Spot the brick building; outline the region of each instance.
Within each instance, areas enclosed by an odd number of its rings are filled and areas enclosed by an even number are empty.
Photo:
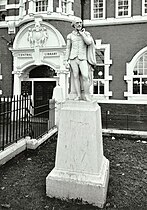
[[[66,44],[66,35],[72,31],[71,22],[75,16],[79,16],[83,19],[86,30],[90,32],[95,39],[97,64],[93,76],[93,83],[91,90],[93,97],[97,100],[109,101],[116,100],[130,101],[134,103],[140,101],[147,102],[147,0],[63,0],[1,0],[0,3],[0,95],[7,95],[28,93],[32,95],[34,102],[52,97],[53,88],[58,84],[63,88],[64,97],[67,97],[69,86],[69,74],[65,68],[64,63],[64,59]]]

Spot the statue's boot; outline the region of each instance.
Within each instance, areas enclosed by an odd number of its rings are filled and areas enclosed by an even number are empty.
[[[85,98],[84,96],[85,100],[86,101],[91,101],[90,95],[89,94],[85,94]]]
[[[77,101],[82,99],[80,98],[82,97],[78,96],[73,100]]]

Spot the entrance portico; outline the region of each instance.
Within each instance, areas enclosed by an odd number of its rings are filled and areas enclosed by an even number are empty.
[[[22,92],[22,82],[26,81],[32,81],[32,92],[34,92],[34,86],[35,82],[51,82],[54,86],[58,84],[62,87],[64,99],[65,97],[66,99],[68,90],[67,77],[68,73],[64,65],[64,57],[66,44],[64,39],[60,32],[54,27],[50,24],[42,20],[42,17],[35,17],[33,22],[29,23],[20,29],[15,38],[13,46],[11,50],[13,55],[13,64],[14,84],[13,95],[20,95]],[[40,74],[44,75],[44,70],[43,66],[48,67],[49,71],[55,73],[46,77],[41,76],[35,77],[29,76],[33,70],[35,76],[35,70],[37,66],[43,67],[40,70]],[[32,98],[34,101],[34,94]]]

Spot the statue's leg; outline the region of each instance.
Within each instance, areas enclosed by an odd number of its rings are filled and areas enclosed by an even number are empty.
[[[84,61],[80,61],[80,70],[82,75],[83,83],[84,90],[85,96],[85,98],[88,102],[90,100],[89,96],[90,94],[90,90],[88,89],[90,89],[89,74],[89,69],[88,64],[86,60],[82,60]]]
[[[79,67],[77,61],[76,60],[78,59],[74,59],[70,61],[70,64],[73,72],[74,82],[75,87],[77,95],[77,99],[80,99],[81,97],[80,83],[79,74]]]
[[[80,61],[79,65],[82,77],[83,81],[83,85],[85,93],[87,93],[88,95],[89,91],[89,71],[88,64],[86,60],[81,60],[83,61]]]
[[[74,81],[73,71],[71,67],[70,76],[70,93],[72,94],[76,94],[76,91]]]

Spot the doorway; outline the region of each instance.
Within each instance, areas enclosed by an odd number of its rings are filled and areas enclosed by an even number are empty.
[[[48,104],[48,100],[52,98],[53,92],[53,90],[56,85],[56,81],[35,81],[34,84],[34,107],[39,107],[33,111],[35,111],[35,114],[42,112],[44,112],[48,107],[47,108]]]

